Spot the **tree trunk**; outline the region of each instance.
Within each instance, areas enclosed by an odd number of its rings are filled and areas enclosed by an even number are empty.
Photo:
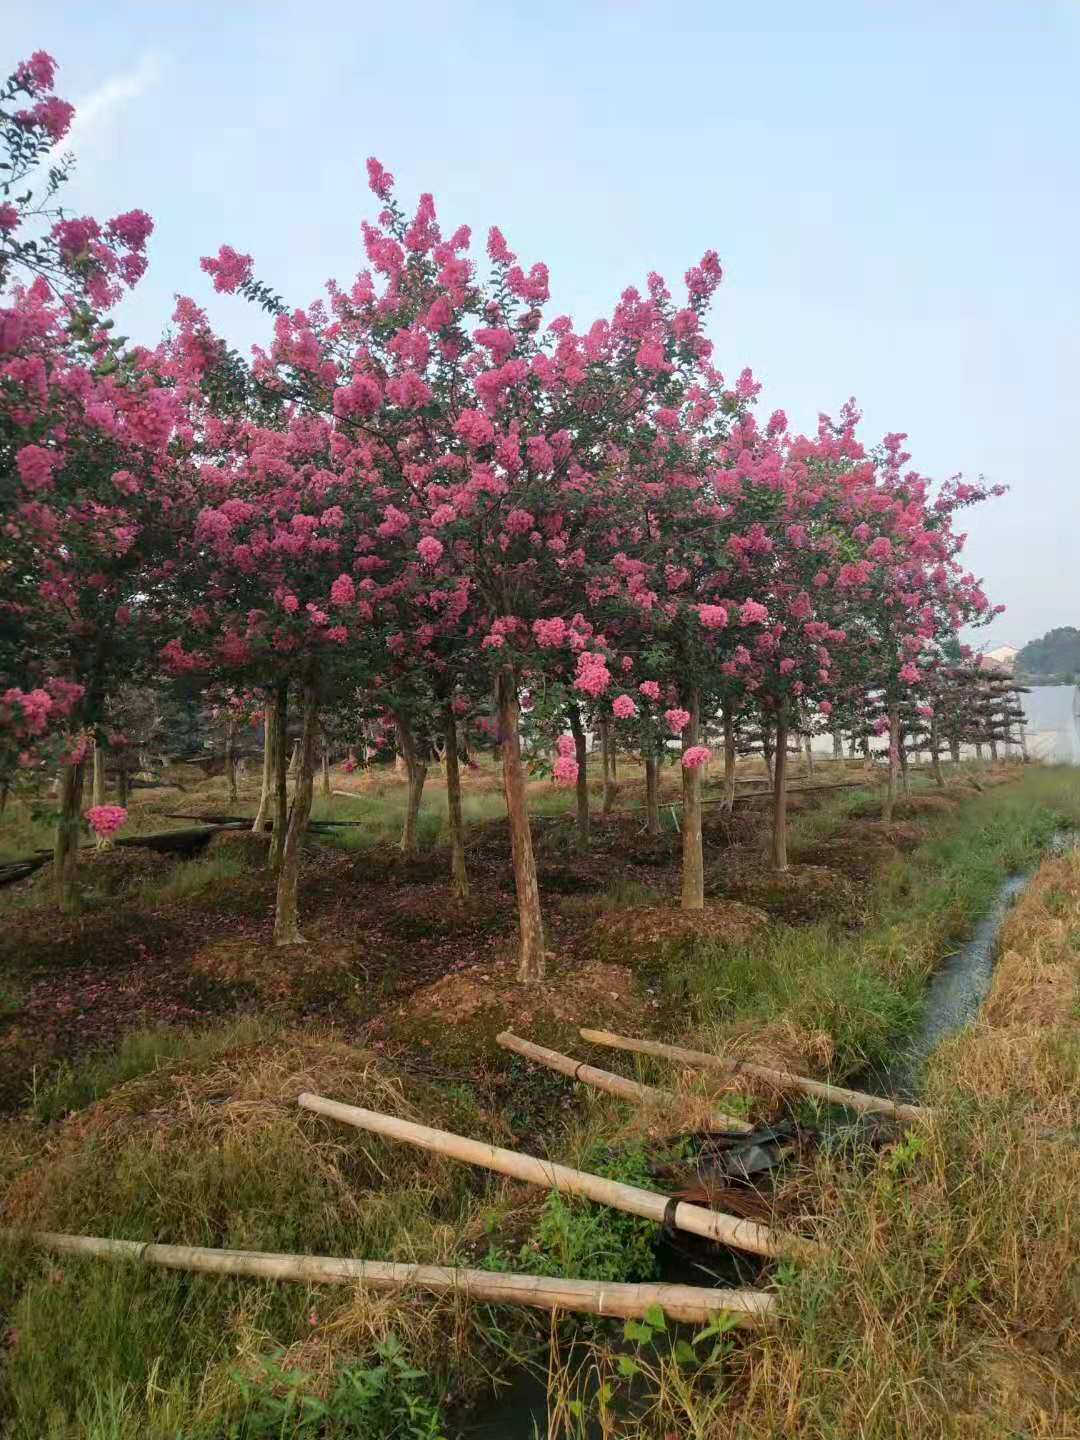
[[[305,678],[302,691],[302,736],[297,748],[299,766],[292,803],[289,811],[278,877],[274,935],[274,944],[280,947],[305,943],[298,929],[298,887],[301,845],[311,813],[316,739],[318,724],[318,686],[314,669],[310,669]]]
[[[931,719],[929,735],[929,744],[931,767],[934,780],[938,787],[944,788],[945,782],[940,759],[940,742],[937,718],[935,714]]]
[[[576,761],[578,768],[575,786],[576,814],[576,842],[578,850],[584,852],[590,847],[590,803],[588,787],[588,758],[585,732],[578,706],[574,705],[569,708],[569,722],[574,741]]]
[[[736,746],[734,717],[729,706],[725,704],[723,714],[724,756],[724,779],[723,808],[729,815],[733,813],[736,775]]]
[[[999,758],[997,739],[992,736],[990,740],[990,749],[992,762],[996,763]]]
[[[812,738],[808,733],[804,738],[804,748],[806,771],[807,776],[812,777],[815,772],[815,760],[812,745]]]
[[[129,799],[131,776],[129,766],[129,758],[126,750],[120,757],[121,761],[118,776],[118,803],[126,809]]]
[[[93,744],[92,773],[92,805],[96,807],[105,804],[105,767],[103,749],[101,742],[96,740]],[[103,848],[105,844],[104,837],[98,836],[96,842],[97,849]]]
[[[299,774],[301,743],[301,740],[294,741],[289,767],[289,772],[294,778]]]
[[[764,720],[762,726],[762,742],[763,754],[769,785],[774,784],[774,740],[772,730]]]
[[[950,752],[953,765],[959,765],[961,761],[961,745],[959,737],[953,736],[950,740]]]
[[[833,751],[833,758],[836,760],[842,760],[844,755],[842,733],[839,727],[832,729]]]
[[[321,783],[323,796],[329,798],[331,794],[331,777],[329,753],[329,748],[325,742],[321,750]]]
[[[401,754],[404,760],[407,777],[407,804],[399,847],[402,853],[408,857],[415,857],[418,853],[417,823],[427,771],[427,762],[420,757],[410,722],[403,713],[395,713],[395,722]]]
[[[526,799],[525,780],[521,759],[517,687],[513,667],[508,665],[499,670],[498,681],[499,734],[503,768],[504,789],[510,832],[520,931],[519,978],[524,984],[541,980],[545,973],[544,937],[539,894]]]
[[[787,775],[788,753],[788,720],[782,710],[778,715],[776,729],[776,747],[773,786],[772,867],[774,871],[783,872],[788,869],[787,850]]]
[[[235,803],[238,799],[238,794],[234,742],[235,724],[230,720],[226,722],[225,733],[225,772],[228,789],[228,800]]]
[[[75,764],[65,761],[61,768],[59,795],[59,812],[53,852],[53,875],[61,905],[66,909],[73,908],[76,899],[75,880],[79,843],[79,824],[84,784],[85,762]]]
[[[258,808],[252,827],[253,833],[261,833],[264,829],[270,802],[273,779],[275,772],[274,711],[271,694],[268,694],[264,711],[263,742],[264,747],[260,796]]]
[[[909,763],[906,744],[903,735],[898,740],[899,763],[903,792],[905,797],[910,797]]]
[[[883,820],[887,823],[892,823],[896,797],[899,762],[899,707],[897,702],[891,702],[888,709],[889,729],[889,755],[887,789],[883,810]]]
[[[644,757],[646,816],[646,828],[649,835],[658,836],[661,832],[659,801],[659,759],[649,740]]]
[[[610,723],[605,720],[598,723],[601,741],[603,768],[603,790],[602,815],[608,815],[614,807],[617,791],[614,757],[615,745]]]
[[[274,811],[273,826],[267,865],[275,876],[280,871],[288,817],[288,736],[288,681],[280,681],[276,688],[274,698],[275,713],[273,723],[274,747]]]
[[[93,748],[92,785],[92,803],[95,807],[104,804],[106,796],[105,777],[105,762],[103,746],[100,741],[95,741]]]
[[[444,708],[444,757],[446,776],[448,819],[451,859],[451,874],[453,891],[460,899],[468,898],[469,887],[464,844],[460,774],[456,720],[452,706],[449,702]]]
[[[975,743],[976,757],[977,761],[982,762],[984,758],[982,741],[980,741]]]
[[[701,793],[701,767],[682,767],[683,818],[682,839],[681,908],[685,910],[699,910],[704,908],[704,882]],[[691,718],[682,735],[682,754],[699,743],[700,715],[700,693],[695,689],[689,697],[688,707]]]
[[[1029,755],[1027,743],[1026,727],[1022,722],[1019,727],[1019,739],[1022,763],[1027,763],[1029,760]]]

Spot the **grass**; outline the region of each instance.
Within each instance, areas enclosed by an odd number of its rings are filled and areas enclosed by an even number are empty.
[[[631,1333],[564,1320],[551,1329],[551,1404],[564,1435],[584,1435],[589,1415],[605,1410],[610,1435],[738,1440],[764,1434],[808,1440],[1062,1437],[1075,1431],[1076,1338],[1075,1151],[1037,1136],[1080,1129],[1076,975],[1080,967],[1080,862],[1057,860],[1011,915],[988,1021],[942,1048],[930,1080],[941,1121],[881,1158],[819,1171],[815,1223],[832,1256],[827,1264],[774,1277],[788,1319],[774,1337],[680,1336],[652,1324]],[[534,1143],[543,1106],[563,1115],[564,1082],[529,1072],[498,1111],[488,1108],[483,1075],[449,1086],[321,1034],[251,1020],[199,1034],[173,1030],[129,1037],[115,1053],[64,1068],[0,1134],[9,1178],[4,1222],[134,1239],[464,1264],[488,1263],[617,1276],[649,1274],[655,1233],[615,1227],[611,1213],[513,1185],[427,1153],[356,1134],[297,1111],[294,1096],[303,1088],[503,1143],[512,1126]],[[0,1423],[8,1440],[242,1440],[455,1435],[459,1408],[541,1344],[546,1328],[528,1316],[332,1289],[265,1285],[44,1256],[11,1242],[0,1255],[0,1301],[11,1336],[0,1376]],[[1078,777],[1034,770],[920,821],[921,843],[865,884],[859,929],[835,915],[809,925],[778,925],[740,945],[682,944],[639,974],[666,987],[665,1024],[683,1040],[729,1050],[769,1036],[841,1074],[885,1055],[916,1016],[924,977],[986,907],[1005,873],[1034,867],[1052,831],[1080,819]],[[578,1094],[567,1123],[545,1128],[554,1157],[645,1184],[640,1125],[613,1099]],[[164,894],[198,903],[232,886],[240,870],[227,848],[173,869],[123,903],[153,904]],[[333,815],[366,820],[346,845],[396,839],[404,795],[373,790],[330,800]],[[792,851],[833,841],[868,803],[864,792],[845,791],[792,818]],[[559,899],[563,913],[649,904],[656,892],[614,869],[607,894]],[[467,801],[473,824],[503,815],[498,791],[473,791]],[[426,822],[442,833],[442,795],[433,787]],[[568,805],[565,793],[538,791],[550,814]],[[671,1082],[671,1070],[644,1063],[641,1077]]]
[[[861,925],[855,930],[826,921],[808,925],[773,924],[740,946],[698,942],[673,946],[660,968],[668,990],[688,997],[691,1013],[709,1045],[722,1049],[732,1034],[781,1021],[809,1034],[824,1033],[831,1041],[838,1076],[883,1061],[917,1018],[926,977],[986,909],[1005,875],[1034,868],[1056,829],[1080,822],[1080,783],[1064,784],[1058,772],[1029,771],[1015,784],[977,794],[931,820],[916,851],[892,863],[866,895]],[[848,795],[813,816],[799,816],[799,843],[822,840],[861,801]]]

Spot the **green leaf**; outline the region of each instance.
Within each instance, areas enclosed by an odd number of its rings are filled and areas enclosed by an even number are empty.
[[[644,1317],[645,1321],[655,1329],[662,1330],[666,1330],[666,1322],[663,1310],[659,1303],[654,1303],[646,1309]]]
[[[631,1378],[635,1376],[640,1372],[640,1368],[638,1364],[632,1357],[625,1355],[619,1355],[617,1358],[617,1365],[620,1374],[627,1378]]]
[[[699,1361],[692,1345],[683,1338],[676,1342],[674,1349],[674,1356],[678,1364],[683,1365],[695,1364]]]

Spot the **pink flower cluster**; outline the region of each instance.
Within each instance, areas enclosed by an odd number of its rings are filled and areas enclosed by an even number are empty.
[[[97,836],[105,841],[109,839],[127,822],[128,812],[124,807],[115,805],[101,805],[90,807],[85,813],[85,819]]]
[[[630,719],[637,716],[637,705],[629,694],[621,694],[612,701],[612,709],[614,716],[618,719]]]
[[[672,734],[677,736],[681,734],[691,722],[690,712],[680,708],[673,708],[665,711],[664,718]]]
[[[575,739],[569,735],[561,735],[556,742],[558,757],[553,767],[553,777],[560,784],[574,784],[578,778],[579,766],[575,757]]]
[[[702,745],[696,745],[688,748],[682,755],[682,767],[690,770],[701,768],[711,760],[711,751],[709,747]]]
[[[574,688],[596,699],[608,689],[612,678],[603,655],[595,652],[583,651],[578,656]]]

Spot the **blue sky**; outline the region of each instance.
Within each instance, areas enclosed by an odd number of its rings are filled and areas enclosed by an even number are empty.
[[[655,268],[675,280],[708,246],[718,249],[727,272],[711,325],[722,370],[751,366],[764,384],[763,407],[782,406],[801,428],[856,394],[870,435],[906,429],[917,466],[928,474],[981,473],[1011,486],[1010,495],[971,514],[969,560],[1007,610],[987,639],[1020,643],[1056,624],[1080,624],[1080,526],[1074,420],[1080,380],[1080,0],[922,4],[842,3],[561,3],[353,3],[17,4],[0,0],[5,63],[44,47],[60,62],[60,92],[80,105],[71,205],[101,215],[139,204],[156,218],[151,271],[123,312],[123,328],[142,340],[158,337],[177,291],[196,295],[225,334],[246,347],[263,329],[241,302],[211,296],[197,260],[224,241],[254,254],[258,273],[298,304],[313,298],[330,275],[346,281],[362,263],[358,221],[371,210],[362,161],[374,153],[395,173],[403,198],[432,189],[445,224],[500,225],[523,259],[549,262],[557,305],[583,322],[607,311],[619,290]]]

